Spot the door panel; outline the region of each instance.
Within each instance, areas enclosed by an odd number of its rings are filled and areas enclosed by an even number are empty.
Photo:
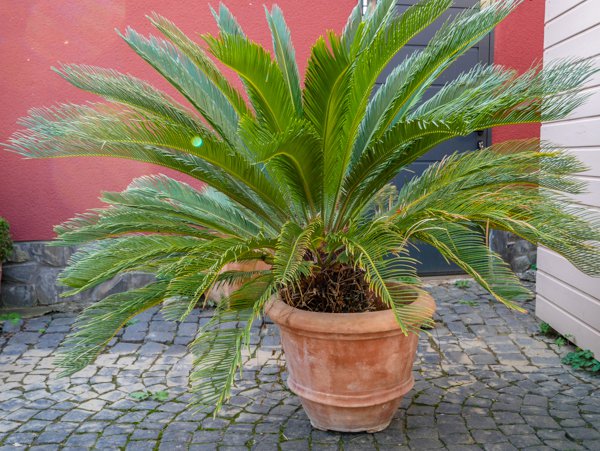
[[[482,134],[474,133],[468,136],[455,138],[445,142],[433,149],[395,177],[394,182],[397,186],[401,186],[412,178],[419,175],[432,163],[440,160],[445,156],[457,151],[460,152],[473,151],[478,148],[478,143],[481,139],[487,145],[489,138],[489,131]],[[491,37],[488,35],[463,55],[443,73],[427,91],[424,95],[422,101],[429,99],[446,83],[452,80],[462,73],[469,70],[480,62],[491,63],[490,45]],[[445,21],[468,8],[480,2],[476,0],[455,0],[452,8],[408,44],[394,58],[378,79],[378,85],[384,83],[386,78],[392,70],[414,51],[422,50],[437,30]],[[421,263],[416,267],[421,275],[454,274],[463,272],[456,265],[447,263],[437,250],[420,242],[416,249],[411,249],[411,255]],[[418,1],[401,0],[397,2],[398,11],[402,11]]]

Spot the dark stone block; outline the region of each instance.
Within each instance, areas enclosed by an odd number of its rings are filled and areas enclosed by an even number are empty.
[[[33,296],[34,289],[33,285],[26,285],[2,283],[1,290],[1,306],[6,307],[31,307],[36,305],[34,295]]]
[[[2,277],[4,282],[25,284],[32,283],[36,273],[36,271],[39,266],[36,262],[28,262],[27,263],[17,264],[2,264]]]

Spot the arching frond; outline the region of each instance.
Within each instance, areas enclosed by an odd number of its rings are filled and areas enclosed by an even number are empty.
[[[406,184],[400,191],[393,216],[400,229],[404,230],[412,224],[426,223],[430,218],[451,223],[458,221],[465,221],[484,229],[492,228],[510,231],[534,243],[539,243],[562,254],[583,271],[590,274],[599,274],[600,216],[582,208],[570,206],[571,200],[565,197],[562,193],[577,194],[583,192],[585,184],[572,176],[586,169],[575,157],[533,140],[527,140],[522,142],[504,143],[479,152],[451,156],[429,168],[419,177]]]
[[[171,44],[167,41],[159,39],[153,36],[147,38],[141,35],[131,28],[127,28],[126,32],[121,36],[129,45],[135,51],[180,91],[224,140],[234,147],[239,147],[236,131],[239,118],[233,106],[225,96],[213,83],[189,58],[180,52]]]
[[[344,136],[346,141],[343,145],[336,167],[330,171],[329,178],[333,179],[336,185],[334,189],[338,194],[337,202],[342,192],[341,187],[350,162],[356,160],[353,155],[361,155],[370,138],[365,137],[364,133],[365,127],[362,122],[373,89],[380,74],[388,65],[396,54],[414,37],[438,18],[452,4],[451,0],[426,0],[411,7],[397,18],[391,13],[396,7],[394,2],[380,2],[377,7],[388,11],[378,28],[372,27],[378,31],[372,36],[371,41],[357,57],[354,62],[348,95],[347,116],[344,121]],[[377,15],[377,9],[373,13],[374,17],[367,19],[368,25]],[[369,25],[365,39],[369,40]]]
[[[399,325],[404,333],[414,332],[430,320],[432,312],[422,308],[410,305],[417,299],[419,294],[418,281],[415,270],[415,261],[406,255],[406,239],[401,235],[388,228],[383,223],[366,228],[359,228],[341,237],[349,254],[354,258],[354,264],[365,272],[365,277],[372,291],[388,306],[393,310]]]
[[[300,84],[300,78],[295,56],[295,51],[292,44],[290,32],[284,19],[281,9],[275,4],[270,13],[265,6],[265,10],[272,37],[274,51],[277,63],[282,73],[295,109],[297,114],[302,114],[302,96]]]
[[[282,285],[290,284],[297,280],[303,275],[307,275],[310,268],[309,264],[304,258],[306,253],[309,248],[313,235],[322,225],[319,220],[311,223],[304,229],[292,222],[288,222],[282,229],[274,258],[273,273],[275,281]]]
[[[138,235],[121,238],[99,241],[81,248],[71,256],[68,267],[61,273],[59,280],[62,284],[74,288],[64,296],[75,294],[94,287],[115,277],[116,275],[130,271],[142,271],[150,269],[153,261],[167,259],[174,256],[179,257],[193,251],[203,244],[203,240],[187,236]]]
[[[253,123],[243,123],[241,132],[247,145],[253,152],[260,163],[264,164],[274,178],[276,183],[280,184],[297,211],[301,211],[305,219],[311,216],[316,216],[321,201],[323,177],[323,168],[322,153],[317,150],[321,144],[320,140],[307,121],[297,121],[291,123],[285,131],[272,134],[260,129]]]
[[[245,284],[238,290],[232,294],[231,298],[222,302],[223,307],[219,309],[211,320],[200,332],[190,346],[194,356],[194,370],[191,375],[192,389],[195,395],[195,400],[192,405],[198,409],[217,412],[229,396],[238,369],[242,363],[241,349],[249,345],[251,327],[261,308],[274,293],[275,285],[267,278],[262,278]]]
[[[498,300],[509,307],[522,312],[527,311],[515,302],[529,299],[532,295],[526,288],[522,286],[519,280],[500,256],[490,250],[481,231],[474,230],[467,225],[445,221],[441,218],[437,220],[428,221],[413,234],[416,238],[434,246],[445,257],[457,265],[472,277]]]
[[[228,34],[241,36],[245,36],[243,31],[241,27],[236,19],[232,14],[228,8],[220,1],[218,13],[212,6],[210,8],[219,28],[220,34]]]
[[[350,154],[346,156],[346,165],[350,156],[354,162],[363,152],[370,141],[376,128],[373,122],[380,118],[383,112],[377,101],[369,102],[375,82],[394,57],[408,42],[442,15],[452,5],[452,0],[425,0],[409,8],[399,16],[389,20],[388,26],[382,27],[373,38],[372,43],[361,53],[356,62],[356,72],[353,79],[352,112],[356,111],[349,135],[352,138],[348,144],[353,146]],[[383,87],[377,91],[376,98],[380,100],[387,87]]]
[[[245,101],[239,92],[229,82],[223,74],[200,46],[181,31],[175,24],[164,17],[157,14],[153,13],[150,20],[155,27],[162,33],[205,74],[208,78],[227,98],[240,116],[252,115],[248,108]]]
[[[285,79],[277,63],[273,61],[269,53],[261,46],[240,35],[225,34],[217,38],[208,35],[203,36],[209,47],[211,53],[224,64],[236,72],[244,82],[248,95],[257,114],[258,120],[264,123],[273,132],[285,130],[291,119],[296,115]]]
[[[202,131],[203,135],[207,133],[206,129],[199,119],[195,118],[190,112],[170,97],[147,83],[130,75],[120,73],[114,70],[84,65],[63,65],[59,68],[54,68],[55,72],[75,86],[79,88],[101,96],[105,99],[123,104],[164,120],[180,124],[191,129]]]
[[[322,141],[323,167],[323,185],[322,206],[323,216],[326,221],[331,215],[337,194],[335,190],[336,184],[336,175],[339,171],[340,163],[340,156],[339,151],[342,147],[344,142],[344,126],[351,75],[350,71],[351,63],[350,56],[338,36],[330,32],[327,43],[323,37],[318,39],[312,49],[305,75],[304,104],[305,116],[311,123]],[[325,174],[332,174],[331,178]]]
[[[29,116],[20,122],[29,130],[13,135],[12,145],[14,149],[34,158],[68,156],[109,156],[124,157],[161,164],[165,154],[156,148],[173,150],[182,153],[190,154],[203,160],[220,169],[235,181],[247,185],[261,199],[271,205],[278,205],[280,215],[284,215],[287,208],[281,193],[268,180],[264,173],[243,155],[233,151],[227,145],[210,134],[201,135],[202,131],[188,128],[183,125],[146,117],[142,114],[116,108],[112,106],[99,104],[92,106],[64,105],[54,108],[32,110]],[[184,171],[193,175],[196,170],[202,170],[202,164]],[[201,147],[195,147],[194,142],[196,138],[202,141]],[[239,200],[246,207],[251,203],[249,199]],[[234,198],[229,192],[224,193]]]
[[[56,360],[57,365],[62,369],[61,376],[70,376],[93,362],[118,331],[124,326],[127,321],[146,310],[157,305],[163,300],[166,284],[162,280],[145,287],[111,295],[85,309],[78,317],[74,325],[74,332],[67,336]]]

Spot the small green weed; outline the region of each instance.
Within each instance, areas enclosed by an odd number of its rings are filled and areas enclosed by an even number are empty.
[[[152,399],[154,399],[156,401],[163,402],[167,400],[168,400],[168,392],[164,391],[158,391],[154,393],[153,392]]]
[[[593,373],[600,373],[600,361],[594,358],[594,354],[591,350],[587,350],[577,349],[576,351],[570,352],[562,359],[562,363],[572,366],[575,369],[581,369],[586,370]]]
[[[40,334],[44,334],[46,331],[46,329],[44,328],[42,328],[38,330],[39,335]]]
[[[565,345],[567,344],[567,340],[562,336],[560,336],[555,339],[554,343],[560,348]]]
[[[551,335],[556,333],[554,329],[547,323],[545,322],[541,322],[539,325],[539,332],[544,335]]]
[[[535,264],[531,264],[530,269],[536,271],[537,269],[537,265]]]
[[[22,319],[20,314],[16,313],[3,313],[5,314],[0,314],[0,322],[5,321],[11,322],[14,325],[18,325],[21,320]]]
[[[148,399],[151,395],[151,393],[149,392],[137,391],[139,392],[133,392],[129,394],[129,397],[133,399],[138,401],[142,401]]]
[[[128,396],[137,401],[143,401],[149,399],[160,402],[167,401],[169,396],[167,391],[158,391],[153,393],[149,391],[139,391],[137,392],[132,392]]]
[[[470,284],[469,280],[456,280],[454,283],[454,285],[458,288],[465,289],[469,287],[470,285]]]
[[[458,301],[458,304],[466,305],[474,307],[480,304],[476,301],[470,300],[462,300],[462,299]]]

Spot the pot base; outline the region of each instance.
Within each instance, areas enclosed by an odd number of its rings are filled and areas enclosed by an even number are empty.
[[[329,406],[302,399],[301,403],[307,414],[313,427],[323,431],[352,432],[352,433],[361,432],[373,433],[381,431],[388,427],[401,402],[401,398],[383,404],[364,407],[365,408],[349,408],[334,406]]]

